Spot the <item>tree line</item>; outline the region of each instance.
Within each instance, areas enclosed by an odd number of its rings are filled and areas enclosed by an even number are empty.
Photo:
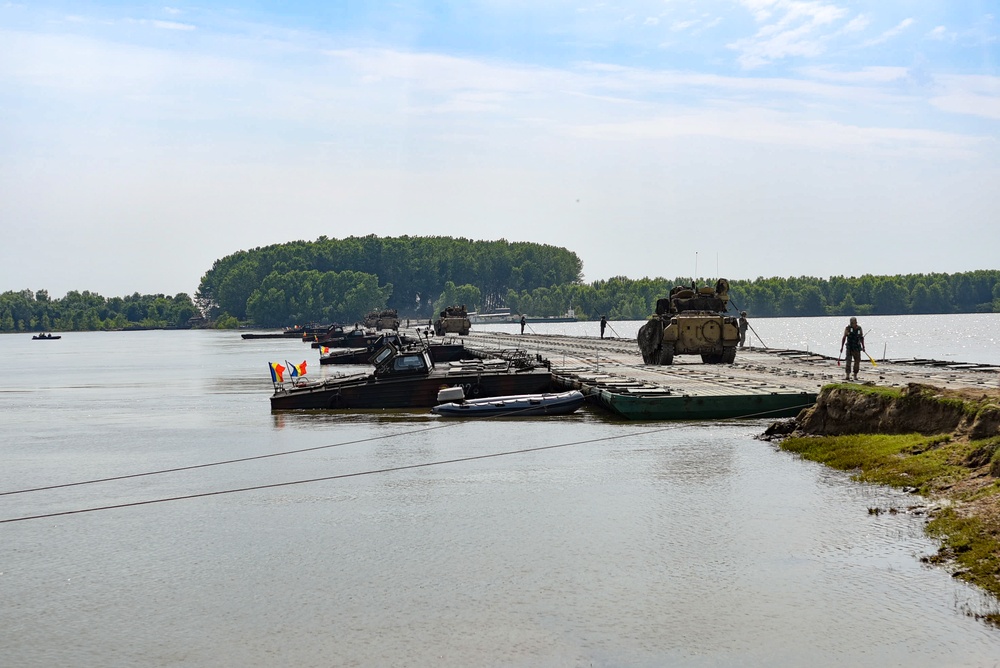
[[[0,332],[75,331],[181,328],[189,327],[200,322],[201,314],[190,296],[183,292],[172,297],[161,294],[151,295],[134,294],[130,296],[106,298],[90,291],[71,291],[62,298],[52,299],[45,289],[34,292],[30,290],[10,291],[0,294]]]
[[[1000,270],[979,270],[970,272],[848,277],[838,276],[827,279],[811,277],[771,278],[758,277],[752,280],[730,280],[730,303],[735,311],[745,310],[754,317],[847,316],[1000,312]],[[677,285],[714,285],[715,278],[692,279],[685,277],[632,279],[622,276],[587,284],[568,284],[526,291],[510,291],[506,300],[512,311],[537,315],[559,315],[571,304],[580,319],[598,319],[602,314],[616,320],[643,320],[654,312],[657,299],[667,296],[671,288]]]
[[[202,279],[194,300],[183,292],[171,298],[161,294],[106,298],[91,292],[71,292],[61,299],[52,299],[46,290],[0,293],[0,332],[186,327],[200,324],[203,316],[217,328],[249,324],[260,327],[278,327],[311,322],[358,322],[368,311],[394,308],[403,318],[431,319],[447,306],[463,304],[471,311],[488,311],[500,307],[538,317],[563,315],[571,308],[579,319],[643,320],[655,311],[655,303],[677,285],[714,285],[715,277],[633,278],[623,276],[583,283],[580,258],[566,249],[537,244],[430,237],[381,238],[371,235],[338,240],[322,237],[315,242],[299,241],[238,252],[216,261]],[[773,317],[1000,312],[1000,269],[969,272],[822,278],[813,277],[730,279],[731,306],[754,317]]]
[[[487,312],[499,307],[534,316],[560,316],[572,308],[578,318],[644,319],[654,312],[656,300],[667,295],[672,287],[693,282],[689,277],[632,279],[622,276],[586,283],[582,282],[582,263],[576,254],[564,248],[524,242],[480,241],[447,237],[381,237],[372,235],[339,239],[321,238],[314,242],[299,241],[242,251],[218,260],[203,277],[195,299],[210,318],[226,317],[270,327],[313,321],[354,322],[371,309],[394,308],[403,317],[431,319],[446,306],[464,304],[468,309]],[[1000,312],[1000,290],[996,269],[952,274],[936,273],[889,276],[764,278],[730,281],[732,305],[757,317],[988,312]],[[694,281],[700,285],[714,285],[715,278],[702,277]]]

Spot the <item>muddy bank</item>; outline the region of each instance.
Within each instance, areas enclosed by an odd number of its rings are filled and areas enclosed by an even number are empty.
[[[857,480],[900,487],[924,496],[929,519],[927,532],[941,541],[940,551],[925,561],[952,566],[955,575],[1000,597],[1000,390],[947,389],[914,383],[902,389],[862,385],[840,384],[823,387],[815,405],[801,412],[795,419],[773,424],[761,438],[779,442],[781,448],[838,469],[854,471]],[[1000,624],[1000,601],[996,613],[988,617],[993,624]]]
[[[825,387],[819,395],[816,404],[802,412],[795,420],[795,426],[800,435],[893,434],[918,433],[926,435],[939,434],[952,434],[955,438],[969,440],[986,439],[1000,435],[1000,391],[993,391],[945,389],[916,383],[912,383],[900,390],[869,385],[835,385]]]

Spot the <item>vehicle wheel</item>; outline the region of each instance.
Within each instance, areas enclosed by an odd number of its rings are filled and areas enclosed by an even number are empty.
[[[637,343],[643,358],[644,364],[658,364],[662,340],[662,324],[659,320],[654,318],[648,321],[640,327],[637,336]]]
[[[662,343],[661,346],[659,360],[659,364],[664,365],[671,365],[674,357],[675,347],[674,343],[670,342],[671,343]]]
[[[736,346],[729,346],[724,348],[722,355],[722,363],[727,364],[732,364],[735,362],[736,350]]]

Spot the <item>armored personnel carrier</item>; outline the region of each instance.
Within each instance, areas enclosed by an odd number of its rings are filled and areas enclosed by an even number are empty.
[[[364,323],[365,326],[379,331],[384,329],[398,331],[400,324],[397,309],[385,309],[380,311],[371,311],[365,316]]]
[[[725,279],[719,279],[713,287],[677,286],[671,290],[669,296],[658,300],[655,314],[639,330],[637,340],[645,364],[671,365],[676,354],[699,354],[705,364],[734,363],[736,350],[739,340],[738,317],[727,316],[729,282]]]
[[[438,337],[447,334],[451,334],[468,335],[471,325],[465,305],[461,306],[449,306],[445,310],[441,311],[439,319],[435,320],[433,324],[435,333]]]

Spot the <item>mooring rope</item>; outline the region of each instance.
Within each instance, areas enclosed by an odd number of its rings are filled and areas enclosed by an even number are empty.
[[[314,478],[184,495],[102,506],[55,512],[4,519],[0,519],[0,524],[27,521],[177,501],[269,489],[393,472],[530,453],[634,437],[636,432],[626,433],[560,444],[542,446],[408,465]],[[739,416],[731,419],[749,419],[765,417],[770,414],[809,407],[811,403]],[[348,444],[344,443],[260,456],[229,461],[236,462],[308,451]],[[690,426],[689,423],[672,423],[667,426],[656,429],[642,431],[641,435],[654,434]],[[426,431],[451,425],[441,425],[431,428],[348,442],[357,443]],[[227,462],[219,462],[206,465],[198,465],[162,471],[184,470],[222,464]],[[158,473],[159,472],[103,479],[97,482]]]

